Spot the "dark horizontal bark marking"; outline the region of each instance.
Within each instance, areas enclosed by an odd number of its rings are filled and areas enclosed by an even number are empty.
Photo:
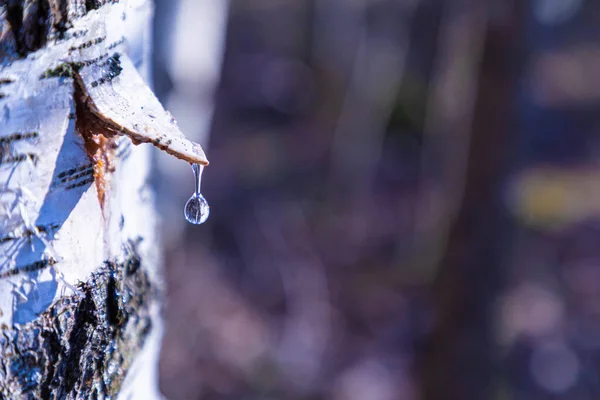
[[[88,41],[81,44],[77,46],[72,46],[69,50],[69,52],[74,52],[72,51],[80,50],[91,47],[92,46],[101,43],[106,40],[106,36],[102,36],[104,37],[99,37]]]
[[[84,36],[88,33],[88,29],[83,29],[79,30],[70,32],[67,32],[61,40],[67,40],[79,38]]]
[[[33,236],[37,236],[39,234],[47,234],[52,232],[60,226],[59,224],[50,224],[48,225],[39,225],[35,227],[35,230],[27,229],[19,233],[12,232],[7,235],[0,237],[0,243],[4,243],[6,242],[23,238],[29,238]]]
[[[108,50],[112,50],[113,49],[119,45],[123,43],[124,43],[125,39],[126,38],[122,36],[119,40],[110,44],[107,48]]]
[[[37,271],[56,264],[58,262],[52,258],[43,259],[27,265],[16,267],[4,272],[0,273],[0,278],[4,278],[20,274],[20,273],[31,272]]]
[[[2,145],[21,140],[29,139],[39,137],[38,132],[32,131],[34,132],[18,132],[8,135],[9,136],[0,137],[0,145]]]
[[[71,184],[66,187],[66,190],[69,190],[83,186],[94,182],[94,178],[93,176],[89,178],[76,183]]]
[[[109,56],[108,55],[108,52],[105,53],[93,59],[86,60],[78,62],[75,62],[74,65],[79,68],[89,66],[95,64]]]
[[[120,54],[118,53],[113,53],[113,55],[101,63],[98,64],[98,67],[107,67],[110,69],[114,67],[116,65],[120,66]]]
[[[0,165],[5,164],[15,163],[19,163],[23,161],[30,160],[35,164],[37,163],[37,155],[32,153],[23,153],[25,154],[8,155],[0,156]]]
[[[82,61],[72,62],[64,62],[56,66],[57,67],[50,68],[43,73],[40,79],[44,79],[56,77],[67,77],[71,78],[75,72],[79,71],[81,68],[93,65],[97,65],[97,63],[108,57],[108,52],[103,54],[92,59]],[[105,65],[105,63],[98,65],[101,66]]]
[[[94,181],[93,173],[94,173],[92,164],[87,164],[85,165],[69,169],[58,174],[57,178],[59,182],[53,186],[55,186],[70,183],[64,190],[68,190],[83,186],[90,183]]]
[[[88,169],[92,168],[92,164],[87,164],[79,167],[75,167],[68,170],[62,172],[58,174],[58,178],[60,179],[77,173]]]
[[[90,169],[84,171],[77,174],[66,177],[61,179],[61,183],[64,183],[71,182],[78,179],[92,175],[93,175],[93,170],[90,166]]]
[[[15,81],[9,78],[0,78],[0,86],[10,84],[14,82]]]
[[[107,72],[100,78],[92,82],[90,86],[95,87],[110,82],[122,72],[122,69],[120,59],[120,54],[116,53],[105,61],[100,65],[108,68]]]

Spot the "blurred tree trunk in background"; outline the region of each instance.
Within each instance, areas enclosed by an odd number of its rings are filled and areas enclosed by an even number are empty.
[[[502,396],[520,399],[600,399],[600,330],[599,170],[600,147],[598,139],[600,3],[589,0],[484,1],[418,0],[305,0],[282,2],[235,0],[231,4],[221,82],[217,93],[210,149],[220,165],[205,182],[206,193],[217,206],[205,230],[189,232],[187,245],[178,243],[169,270],[172,287],[162,380],[172,398],[216,397],[331,398],[338,400],[418,399],[487,399]],[[203,44],[190,40],[189,53],[198,54]]]
[[[504,187],[510,168],[508,156],[514,152],[514,133],[516,88],[519,77],[520,42],[519,28],[521,21],[516,2],[471,2],[467,12],[463,1],[458,7],[453,1],[446,1],[446,8],[456,7],[446,20],[449,25],[465,24],[464,18],[452,18],[452,14],[461,16],[468,15],[467,23],[483,25],[481,61],[475,60],[475,76],[468,77],[477,83],[472,114],[472,124],[441,124],[437,133],[452,139],[465,138],[465,132],[452,130],[471,130],[470,137],[466,135],[468,154],[462,193],[458,200],[457,214],[449,228],[449,234],[438,265],[433,290],[435,324],[422,364],[421,386],[424,398],[432,400],[453,399],[492,399],[496,393],[500,359],[495,332],[495,304],[503,288],[511,233],[510,220],[504,205]],[[461,93],[446,93],[450,110],[460,108]],[[461,25],[449,27],[450,31],[469,28]],[[451,86],[458,90],[465,90],[464,86]],[[457,84],[455,74],[450,84]],[[440,46],[445,43],[442,35]]]
[[[102,77],[92,83],[92,88],[116,80],[126,65],[134,65],[147,80],[152,5],[150,1],[0,0],[0,212],[0,399],[80,399],[101,398],[158,399],[156,369],[161,331],[159,312],[160,277],[158,269],[160,260],[155,235],[155,213],[148,183],[150,167],[149,146],[134,147],[127,137],[108,137],[86,107],[77,71],[94,69]]]

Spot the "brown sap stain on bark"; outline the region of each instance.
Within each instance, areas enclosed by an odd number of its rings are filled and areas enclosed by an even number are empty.
[[[104,209],[105,195],[110,183],[111,173],[115,171],[115,151],[117,147],[115,132],[106,125],[103,121],[90,111],[87,105],[85,95],[79,86],[75,83],[76,121],[76,129],[83,138],[86,153],[92,162],[96,187],[101,208]]]

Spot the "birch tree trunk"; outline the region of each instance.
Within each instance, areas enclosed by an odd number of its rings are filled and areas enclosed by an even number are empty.
[[[164,111],[144,81],[149,75],[148,61],[152,5],[148,0],[115,1],[97,0],[0,0],[0,398],[71,399],[106,398],[149,399],[158,398],[156,367],[161,334],[160,305],[161,290],[160,253],[157,248],[155,212],[149,182],[149,146],[133,146],[146,141],[186,161],[207,164],[201,147],[183,138],[171,116]]]

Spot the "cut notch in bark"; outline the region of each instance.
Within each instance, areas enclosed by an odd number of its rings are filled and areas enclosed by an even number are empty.
[[[115,150],[117,146],[116,136],[123,135],[128,136],[134,144],[150,143],[169,154],[193,164],[208,165],[208,161],[200,145],[189,140],[180,132],[174,119],[168,112],[164,110],[152,92],[143,81],[129,58],[125,54],[115,53],[110,56],[96,58],[101,62],[88,63],[84,62],[75,62],[63,63],[46,71],[40,78],[44,79],[54,77],[74,77],[74,92],[76,107],[76,126],[84,141],[86,152],[92,162],[94,174],[93,179],[96,185],[100,206],[104,207],[105,193],[110,176],[115,167]]]

